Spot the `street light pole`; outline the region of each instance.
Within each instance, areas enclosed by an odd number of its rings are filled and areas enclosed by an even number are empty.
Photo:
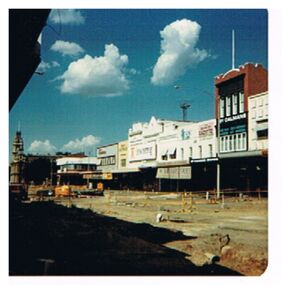
[[[219,157],[220,149],[220,98],[218,93],[217,95],[217,149],[218,147],[217,152],[218,159],[217,164],[217,193],[216,195],[218,200],[220,197],[220,163]]]

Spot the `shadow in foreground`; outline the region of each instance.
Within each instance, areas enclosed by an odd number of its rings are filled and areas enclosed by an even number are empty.
[[[166,229],[154,227],[148,224],[136,224],[97,214],[89,210],[78,209],[74,207],[68,208],[49,202],[39,202],[27,204],[11,204],[9,219],[9,270],[11,276],[58,275],[78,276],[85,275],[184,275],[240,275],[239,273],[216,264],[211,265],[197,266],[187,259],[187,254],[182,253],[164,246],[162,244],[169,241],[190,239],[196,237],[188,237],[179,232],[174,232]]]

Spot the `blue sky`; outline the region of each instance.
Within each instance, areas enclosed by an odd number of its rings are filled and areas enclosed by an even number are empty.
[[[53,11],[48,20],[48,25],[43,29],[42,44],[42,64],[39,71],[44,71],[44,75],[34,75],[10,113],[9,118],[10,145],[20,122],[25,145],[25,152],[42,153],[58,151],[79,151],[94,152],[96,146],[120,141],[127,138],[128,128],[135,122],[149,120],[152,115],[166,119],[181,119],[180,103],[185,100],[192,104],[188,112],[188,120],[206,120],[214,117],[214,77],[231,69],[231,32],[234,28],[236,35],[236,66],[249,62],[260,63],[268,69],[267,34],[267,10],[212,10],[166,9],[94,10]],[[174,89],[175,84],[182,88]]]

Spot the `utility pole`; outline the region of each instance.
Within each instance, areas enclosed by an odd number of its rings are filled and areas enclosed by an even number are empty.
[[[218,147],[217,152],[218,159],[217,164],[217,193],[216,195],[218,200],[220,197],[220,164],[220,160],[219,156],[220,150],[220,97],[218,93],[217,96],[217,149]]]
[[[51,188],[53,184],[53,159],[51,156],[50,163],[50,178]]]

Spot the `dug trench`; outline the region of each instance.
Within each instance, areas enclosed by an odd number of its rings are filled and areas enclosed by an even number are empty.
[[[187,237],[180,232],[157,227],[145,223],[137,224],[98,214],[90,210],[73,207],[69,208],[50,202],[34,202],[27,204],[18,203],[10,205],[9,212],[9,275],[14,276],[35,276],[44,275],[87,276],[110,275],[193,275],[242,275],[236,271],[214,263],[198,266],[191,261],[188,254],[172,248],[168,248],[165,244],[173,242],[197,240],[197,237]]]

